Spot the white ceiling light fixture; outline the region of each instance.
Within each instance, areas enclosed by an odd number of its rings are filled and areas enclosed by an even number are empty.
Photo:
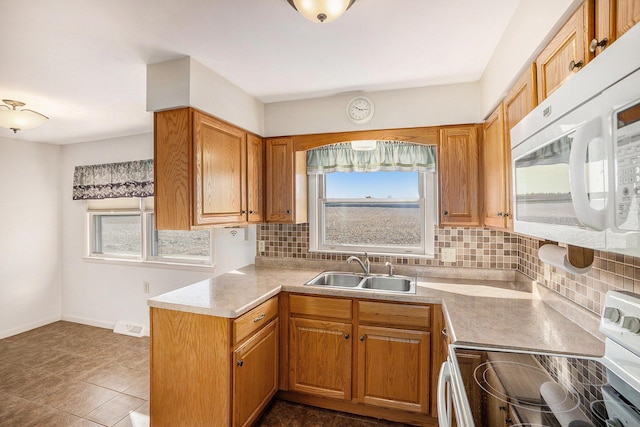
[[[356,141],[351,141],[351,146],[352,150],[357,151],[372,151],[376,149],[377,145],[377,141],[375,140],[354,140]]]
[[[355,0],[287,0],[289,4],[307,19],[313,22],[321,23],[333,21],[343,15],[345,11],[351,7]]]
[[[6,100],[1,100],[7,105],[0,105],[0,126],[11,129],[15,134],[19,130],[31,129],[41,125],[49,118],[35,111],[27,109],[17,109],[17,107],[22,107],[26,104],[16,100]]]

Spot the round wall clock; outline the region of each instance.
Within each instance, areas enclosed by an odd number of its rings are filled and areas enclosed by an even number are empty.
[[[351,100],[348,104],[346,112],[349,120],[355,124],[363,124],[369,122],[372,118],[374,114],[374,106],[371,100],[363,96],[359,96]]]

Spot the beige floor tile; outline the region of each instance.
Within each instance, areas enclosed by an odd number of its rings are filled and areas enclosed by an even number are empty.
[[[73,414],[82,417],[114,398],[118,393],[109,389],[91,384],[77,381],[70,381],[63,384],[53,393],[42,396],[34,400],[39,403],[59,409]]]
[[[120,394],[113,399],[89,413],[86,418],[97,423],[107,426],[112,426],[127,416],[136,409],[144,404],[144,400],[133,397],[128,395]]]
[[[0,368],[0,390],[19,397],[27,398],[32,400],[45,395],[53,393],[58,389],[63,382],[63,378],[46,372],[39,368],[34,368],[18,365],[4,366]]]
[[[6,393],[0,392],[0,422],[0,426],[5,427],[61,427],[70,426],[79,420],[80,418],[70,414],[18,397]]]

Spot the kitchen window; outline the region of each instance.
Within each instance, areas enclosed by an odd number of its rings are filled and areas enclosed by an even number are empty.
[[[209,230],[184,231],[180,230],[154,230],[153,197],[145,198],[129,198],[94,200],[88,201],[88,248],[89,258],[113,260],[127,260],[160,263],[211,266],[213,262],[213,241]]]
[[[435,152],[430,146],[378,141],[377,153],[372,152],[361,154],[352,150],[349,143],[312,150],[308,153],[309,191],[310,252],[365,252],[377,254],[410,255],[434,257],[434,234],[436,201]]]

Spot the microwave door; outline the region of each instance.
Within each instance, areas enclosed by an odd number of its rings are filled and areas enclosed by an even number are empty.
[[[569,160],[571,200],[578,220],[581,224],[593,230],[600,231],[605,230],[606,226],[607,202],[606,197],[607,175],[607,160],[605,142],[602,133],[602,117],[597,117],[582,125],[575,131]]]

